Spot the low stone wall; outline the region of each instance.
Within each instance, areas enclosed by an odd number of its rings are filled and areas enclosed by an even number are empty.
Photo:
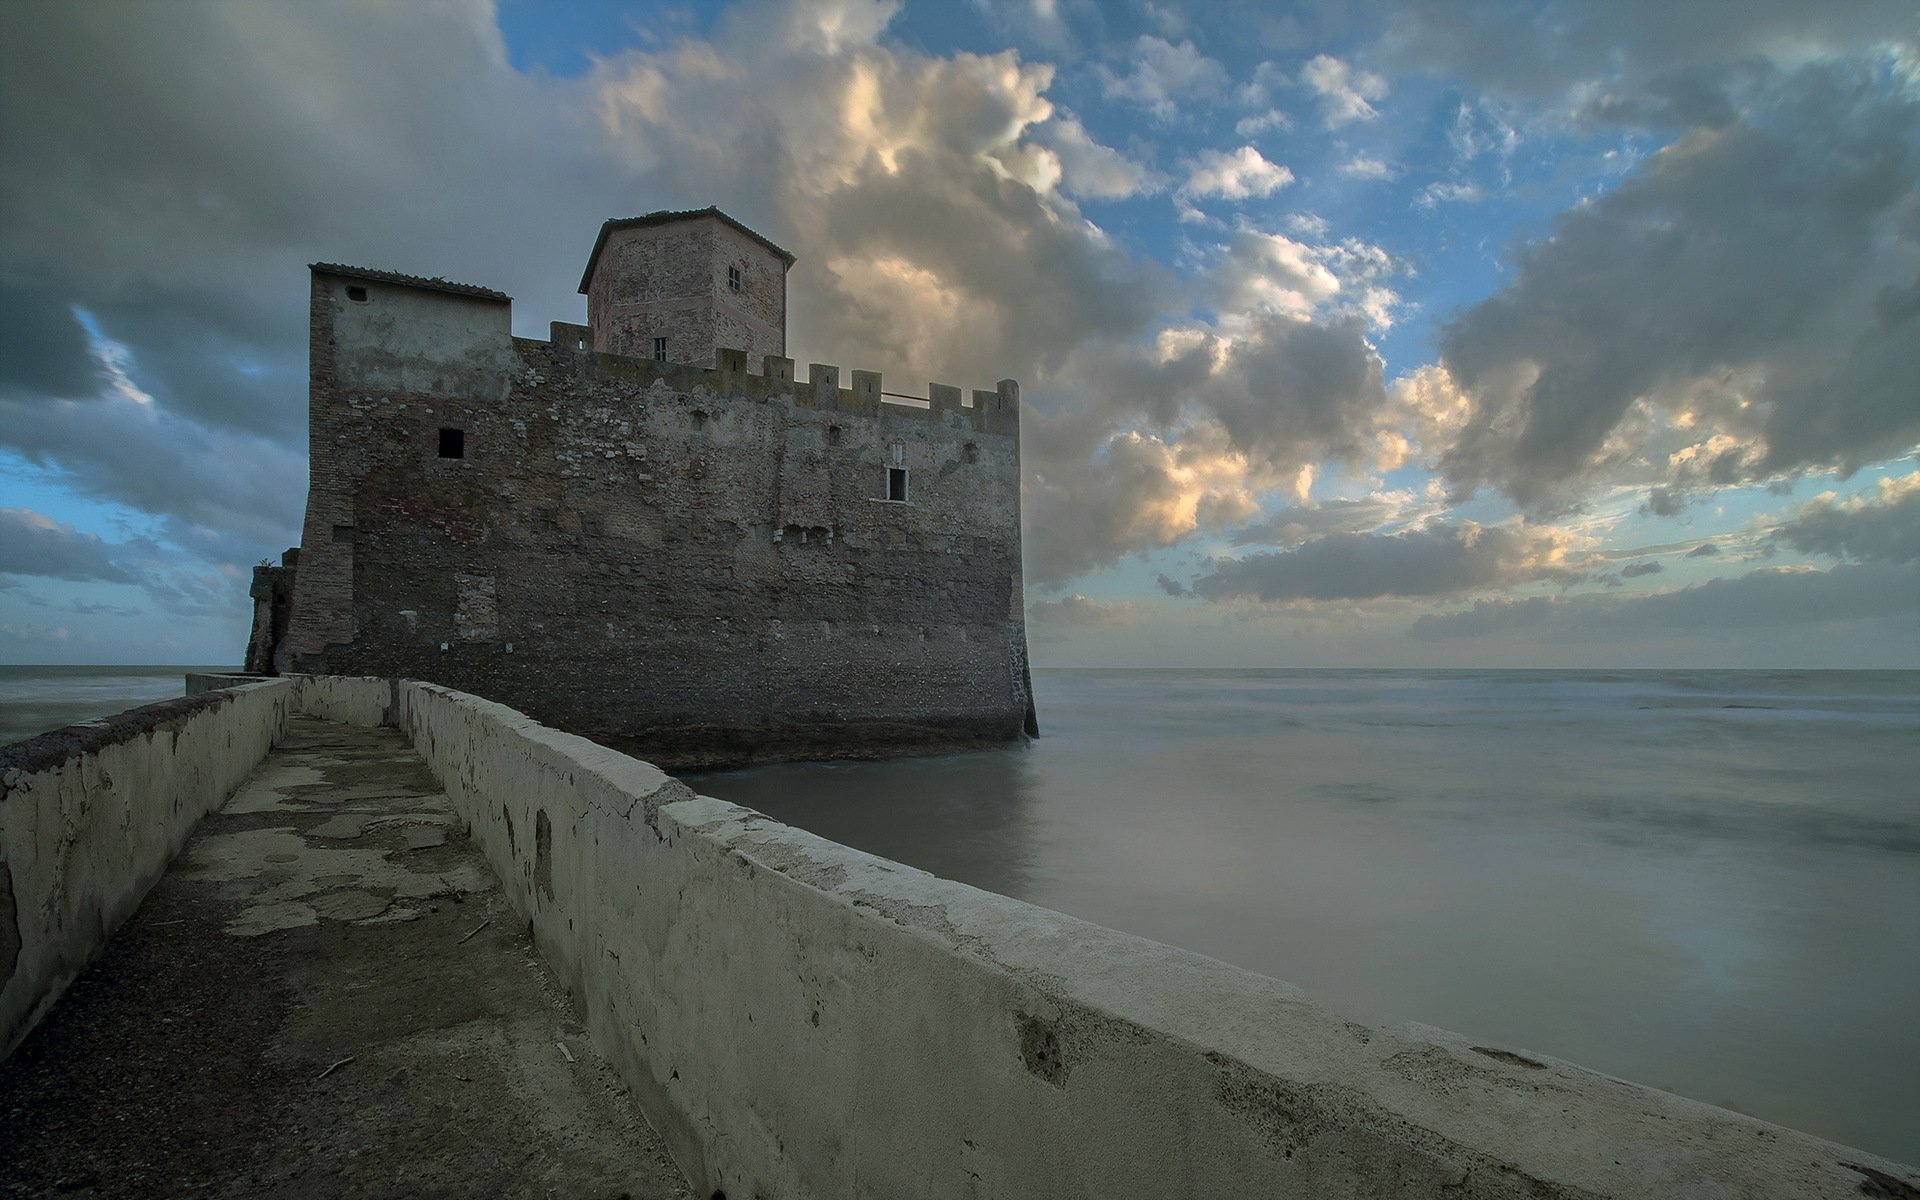
[[[0,1058],[12,1049],[139,904],[202,816],[222,805],[286,731],[288,715],[295,705],[295,683],[273,679],[171,700],[0,747]]]
[[[488,855],[546,957],[582,1003],[598,1045],[629,1082],[702,1194],[754,1197],[1446,1196],[1451,1197],[1897,1197],[1918,1195],[1912,1170],[1792,1131],[1550,1060],[1416,1026],[1376,1030],[1338,1019],[1286,984],[874,858],[694,792],[649,765],[544,727],[506,708],[431,685],[401,684],[394,709]]]

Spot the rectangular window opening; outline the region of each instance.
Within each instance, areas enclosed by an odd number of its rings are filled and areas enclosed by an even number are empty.
[[[351,525],[334,525],[332,529],[332,541],[336,544],[352,544],[354,541],[355,527]]]
[[[889,467],[887,478],[887,500],[903,502],[908,501],[907,469],[903,467]]]
[[[360,302],[364,302],[368,300],[368,293],[366,288],[358,286],[349,286],[347,289],[348,298],[353,301]]]
[[[652,355],[654,361],[661,362],[666,362],[668,353],[668,339],[664,337],[654,337]]]
[[[438,450],[439,457],[447,459],[464,459],[464,431],[460,429],[448,428],[439,429]]]
[[[728,286],[730,291],[737,293],[742,292],[742,276],[740,268],[736,266],[728,266]]]

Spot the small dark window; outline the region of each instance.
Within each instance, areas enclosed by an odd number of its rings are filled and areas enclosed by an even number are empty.
[[[908,500],[907,478],[907,469],[903,467],[889,467],[887,479],[887,500],[904,502]]]
[[[654,337],[653,342],[652,356],[655,361],[662,362],[667,361],[668,349],[668,339],[664,337]]]
[[[336,544],[352,544],[354,540],[355,527],[351,525],[334,525],[332,531],[332,541]]]
[[[728,286],[730,291],[737,293],[742,292],[742,275],[739,266],[728,266]]]
[[[464,430],[441,427],[439,431],[438,452],[440,458],[455,459],[464,458]]]
[[[347,289],[348,298],[353,301],[360,302],[364,302],[368,300],[368,294],[366,288],[358,286],[349,286]]]

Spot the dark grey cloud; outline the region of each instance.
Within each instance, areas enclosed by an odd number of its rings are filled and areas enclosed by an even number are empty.
[[[1883,481],[1877,494],[1848,501],[1829,496],[1813,499],[1774,531],[1772,537],[1799,552],[1858,562],[1900,564],[1920,561],[1920,472],[1901,479]]]
[[[1803,3],[1799,0],[1691,0],[1686,4],[1655,0],[1548,0],[1519,12],[1506,0],[1423,0],[1419,4],[1386,3],[1390,30],[1368,57],[1393,66],[1454,74],[1492,91],[1533,100],[1571,99],[1594,107],[1605,103],[1654,105],[1689,124],[1725,110],[1724,90],[1716,85],[1724,64],[1741,64],[1771,56],[1817,58],[1888,43],[1916,44],[1920,39],[1911,4],[1898,0],[1858,0],[1840,5]]]
[[[1690,501],[1689,497],[1670,488],[1662,487],[1651,488],[1644,510],[1654,516],[1669,517],[1677,516],[1684,512]]]
[[[1528,527],[1484,527],[1464,522],[1434,524],[1423,528],[1389,535],[1333,534],[1288,551],[1255,553],[1239,559],[1218,559],[1191,585],[1194,595],[1213,601],[1245,599],[1266,602],[1298,600],[1361,600],[1392,596],[1437,597],[1540,580],[1577,581],[1585,572],[1570,563],[1565,538],[1550,530]]]
[[[1719,546],[1715,543],[1709,542],[1703,542],[1688,552],[1685,557],[1694,558],[1719,555],[1721,551]]]
[[[1906,301],[1920,262],[1920,103],[1868,65],[1830,61],[1770,79],[1740,121],[1715,129],[1695,129],[1650,159],[1612,191],[1557,217],[1550,236],[1518,250],[1513,282],[1446,326],[1442,360],[1473,401],[1472,417],[1441,466],[1464,489],[1495,483],[1523,504],[1549,508],[1604,472],[1633,468],[1612,440],[1637,400],[1685,420],[1663,448],[1653,433],[1640,434],[1639,453],[1699,444],[1678,457],[1670,487],[1725,485],[1798,470],[1853,467],[1903,451],[1920,439],[1920,307]]]
[[[1172,578],[1164,573],[1155,573],[1155,584],[1169,596],[1180,597],[1188,595],[1189,591],[1185,584]]]
[[[98,582],[136,586],[158,608],[171,615],[233,617],[251,609],[242,575],[183,564],[153,539],[141,537],[113,543],[29,509],[0,508],[0,578],[8,575],[79,582]],[[64,609],[77,615],[134,615],[138,609],[74,599]],[[30,598],[28,602],[45,607],[47,602]]]
[[[1920,567],[1844,564],[1825,571],[1768,568],[1672,591],[1647,594],[1621,593],[1476,601],[1470,609],[1458,613],[1425,615],[1411,624],[1410,636],[1422,640],[1493,636],[1528,630],[1541,637],[1580,639],[1632,635],[1657,630],[1701,632],[1774,627],[1811,627],[1855,621],[1891,620],[1920,631],[1920,613],[1911,598],[1920,594]]]
[[[90,533],[85,533],[28,509],[0,508],[0,573],[75,581],[136,582],[135,577],[115,560],[126,548],[115,546]]]
[[[0,10],[0,277],[8,344],[0,368],[0,447],[57,470],[74,490],[153,513],[181,549],[229,563],[247,563],[294,540],[303,499],[307,261],[341,260],[479,280],[551,301],[553,317],[572,315],[571,280],[595,222],[632,204],[610,168],[588,181],[577,168],[584,122],[555,103],[562,85],[530,82],[506,70],[487,5],[411,6],[187,3],[25,3]],[[88,314],[110,346],[93,346],[74,313]],[[315,61],[353,69],[313,71]]]
[[[96,394],[108,380],[94,354],[86,333],[67,301],[54,289],[0,278],[0,392],[18,392],[57,397],[84,397]]]
[[[1663,564],[1656,561],[1629,563],[1621,569],[1620,574],[1624,578],[1637,578],[1659,573],[1664,569]]]

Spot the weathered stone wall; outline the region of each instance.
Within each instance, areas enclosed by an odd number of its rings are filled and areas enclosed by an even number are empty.
[[[275,675],[287,670],[290,660],[285,642],[289,629],[298,557],[298,549],[290,549],[283,554],[279,567],[264,563],[255,567],[249,595],[254,604],[254,616],[243,666],[244,672],[260,675]]]
[[[815,367],[802,382],[783,358],[752,374],[737,351],[711,370],[577,351],[578,327],[556,325],[558,344],[509,339],[506,306],[433,291],[371,288],[368,306],[335,298],[346,282],[316,274],[310,497],[291,640],[297,670],[428,679],[508,703],[546,722],[672,764],[938,748],[1017,737],[1031,715],[1020,599],[1018,391],[1010,382],[964,405],[957,389],[936,389],[929,410],[881,403],[878,375],[859,371],[844,390],[834,368]],[[908,502],[887,501],[889,468],[907,470]],[[459,429],[465,456],[439,457],[438,432]],[[419,365],[400,376],[390,366],[404,356]]]
[[[755,363],[764,355],[785,355],[785,262],[762,244],[713,216],[662,224],[625,227],[611,231],[595,262],[587,290],[589,321],[597,352],[652,359],[654,337],[668,338],[667,362],[708,367],[718,347],[741,348]],[[728,267],[740,271],[740,291],[731,288]]]
[[[862,854],[694,792],[649,765],[538,725],[504,707],[432,686],[401,684],[395,712],[494,865],[513,905],[531,921],[538,949],[580,1001],[598,1046],[627,1080],[700,1194],[778,1197],[1199,1197],[1718,1198],[1912,1196],[1919,1178],[1910,1169],[1787,1129],[1547,1059],[1421,1026],[1369,1029],[1324,1010],[1287,984]]]
[[[0,1058],[10,1052],[134,910],[203,815],[219,807],[285,732],[294,682],[274,679],[164,702],[0,747]]]

